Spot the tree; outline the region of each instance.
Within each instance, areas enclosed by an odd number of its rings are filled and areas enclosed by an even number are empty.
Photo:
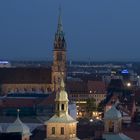
[[[98,104],[97,109],[98,112],[103,112],[104,110],[104,100],[103,100]]]
[[[96,104],[95,103],[95,99],[93,98],[89,98],[91,99],[87,99],[86,110],[87,113],[91,115],[92,115],[92,112],[97,110]]]

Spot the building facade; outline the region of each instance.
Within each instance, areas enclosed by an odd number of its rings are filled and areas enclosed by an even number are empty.
[[[56,93],[55,106],[55,112],[54,116],[53,116],[44,124],[47,126],[46,133],[46,140],[78,140],[77,136],[76,138],[77,125],[77,121],[71,117],[68,113],[68,96],[66,90],[65,92],[65,88],[63,80],[61,82],[60,92],[58,93]]]
[[[65,81],[66,77],[66,45],[65,36],[63,30],[61,16],[61,11],[59,14],[57,31],[55,35],[54,45],[53,52],[53,63],[51,67],[16,67],[4,68],[0,68],[0,93],[4,95],[9,94],[7,93],[24,92],[41,92],[46,93],[52,91],[58,91],[60,88],[60,78],[63,77]]]

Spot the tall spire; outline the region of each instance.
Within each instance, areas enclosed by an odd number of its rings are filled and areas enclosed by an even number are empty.
[[[19,119],[19,117],[20,109],[17,109],[17,119]]]
[[[61,6],[59,6],[59,12],[58,23],[57,30],[57,34],[59,37],[63,37],[64,35],[62,22],[61,13]]]
[[[60,88],[61,91],[65,90],[65,84],[62,76]]]

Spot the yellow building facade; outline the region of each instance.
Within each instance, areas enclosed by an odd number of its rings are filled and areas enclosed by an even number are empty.
[[[63,80],[61,81],[60,92],[56,94],[55,105],[55,113],[53,117],[52,117],[46,122],[45,123],[47,129],[46,130],[46,140],[80,140],[76,137],[77,127],[77,121],[72,118],[68,113],[68,96],[66,90],[65,92],[65,88]]]

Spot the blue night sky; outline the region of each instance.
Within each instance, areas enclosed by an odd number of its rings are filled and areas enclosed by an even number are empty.
[[[66,35],[68,55],[68,59],[77,60],[86,60],[90,59],[96,61],[107,61],[105,60],[125,61],[129,60],[131,61],[140,60],[140,0],[0,0],[0,59],[19,60],[45,60],[52,59],[52,52],[53,46],[54,36],[57,26],[58,12],[58,8],[61,3],[62,10],[62,17],[64,30]]]

